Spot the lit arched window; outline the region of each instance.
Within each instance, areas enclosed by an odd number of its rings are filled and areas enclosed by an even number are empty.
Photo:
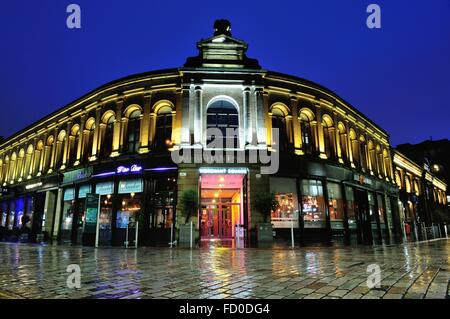
[[[353,160],[353,164],[359,167],[360,167],[359,145],[359,141],[358,141],[356,133],[354,130],[355,129],[350,129],[350,138],[351,146],[350,144]]]
[[[92,154],[93,143],[95,127],[95,122],[94,118],[90,118],[86,123],[84,135],[84,145],[83,158],[84,162],[87,162]]]
[[[300,114],[300,127],[301,131],[302,145],[303,149],[306,154],[312,154],[313,152],[313,143],[314,145],[312,127],[311,123],[314,118],[314,117],[313,113],[309,110],[302,110]]]
[[[344,162],[347,162],[348,158],[348,151],[347,134],[346,129],[343,123],[339,123],[338,125],[338,129],[337,133],[338,135],[339,145],[341,153],[341,157]]]
[[[135,110],[130,114],[128,122],[126,141],[126,151],[129,153],[133,153],[138,152],[139,148],[140,128],[140,123],[141,111],[139,110]]]
[[[207,110],[207,129],[209,129],[207,133],[207,144],[214,142],[214,145],[219,145],[225,148],[239,148],[239,142],[238,133],[239,123],[238,110],[232,103],[226,100],[219,100],[212,103]],[[221,132],[221,136],[216,135],[209,130],[214,128],[217,129]]]
[[[287,111],[283,110],[279,107],[278,106],[274,106],[271,110],[272,118],[272,129],[278,129],[279,135],[279,142],[278,144],[280,152],[287,151],[289,148],[289,141],[287,133],[287,129],[286,120]],[[275,138],[274,140],[273,138],[273,144],[276,144]]]
[[[369,140],[368,147],[369,156],[371,165],[372,172],[376,174],[377,172],[378,174],[378,169],[376,157],[376,151],[375,146],[372,140]]]
[[[47,140],[44,150],[44,154],[43,171],[42,173],[46,174],[48,172],[50,164],[52,149],[54,141],[54,137],[52,135],[48,137]]]
[[[69,144],[67,158],[67,162],[69,167],[74,165],[73,164],[75,163],[77,156],[77,151],[79,140],[79,135],[80,125],[76,124],[72,126],[69,138]]]
[[[61,167],[62,163],[64,147],[64,142],[66,137],[66,133],[63,129],[58,135],[56,147],[56,154],[54,168],[57,169]]]
[[[115,116],[113,112],[108,112],[103,115],[102,122],[104,126],[103,131],[102,129],[101,147],[100,149],[101,157],[104,158],[108,157],[111,154],[113,141],[114,131]]]
[[[367,170],[367,162],[366,147],[366,143],[365,139],[361,134],[360,139],[359,147],[360,149],[360,163],[361,167],[363,170]]]
[[[323,133],[324,141],[325,155],[326,153],[327,158],[331,158],[335,156],[334,149],[334,128],[332,119],[328,116],[325,115],[322,120]]]
[[[155,130],[154,147],[157,150],[165,150],[170,145],[172,140],[172,108],[169,106],[163,106],[158,109],[157,114],[155,126]]]

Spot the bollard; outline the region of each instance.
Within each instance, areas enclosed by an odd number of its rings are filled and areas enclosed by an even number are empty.
[[[139,247],[138,246],[138,235],[139,223],[140,222],[136,221],[135,236],[135,248]]]
[[[170,248],[174,247],[173,246],[173,222],[172,220],[171,226],[170,241]]]
[[[191,220],[190,227],[190,248],[194,247],[193,246],[193,242],[192,238],[193,230],[192,231],[193,224]]]
[[[291,245],[293,249],[295,247],[294,236],[293,221],[292,219],[291,222]]]

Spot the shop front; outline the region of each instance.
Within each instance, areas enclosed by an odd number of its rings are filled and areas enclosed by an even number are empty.
[[[176,202],[174,197],[176,186],[176,167],[149,167],[144,163],[135,163],[124,162],[122,163],[105,164],[100,167],[91,167],[89,173],[84,169],[67,176],[71,183],[64,185],[59,239],[61,243],[81,244],[91,246],[97,244],[101,246],[119,246],[152,245],[168,245],[172,229],[174,206]],[[88,194],[94,194],[98,203],[98,208],[93,212],[91,203],[90,208],[86,208]],[[78,174],[82,174],[83,178],[72,179]],[[98,215],[98,227],[91,227],[97,225],[97,213]]]
[[[47,194],[56,190],[56,186],[58,182],[57,177],[53,177],[33,182],[25,183],[9,188],[7,192],[2,192],[0,199],[0,240],[16,242],[33,242],[40,241],[44,239],[42,235],[45,225]]]
[[[217,239],[222,241],[243,240],[245,239],[248,222],[248,218],[245,200],[247,197],[246,191],[248,168],[223,168],[219,167],[213,168],[208,168],[202,167],[198,170],[200,174],[199,181],[200,206],[199,213],[199,223],[200,239],[204,241]]]

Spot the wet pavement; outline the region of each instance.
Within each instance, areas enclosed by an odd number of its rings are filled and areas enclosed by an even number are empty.
[[[0,243],[0,298],[175,298],[179,299],[194,298],[251,298],[292,299],[347,298],[354,299],[449,298],[450,266],[450,239],[380,247],[307,247],[291,249],[233,249],[213,246],[195,250],[144,247],[138,249],[77,247],[65,246],[46,246],[26,244]],[[66,267],[72,264],[79,264],[81,272],[81,288],[68,288],[67,280],[70,275]],[[367,270],[372,263],[380,267],[381,282],[379,287],[369,288],[367,282],[369,274]]]

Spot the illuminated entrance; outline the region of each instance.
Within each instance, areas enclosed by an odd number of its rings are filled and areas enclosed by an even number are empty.
[[[247,189],[244,187],[246,174],[202,174],[200,177],[201,203],[199,220],[200,224],[200,231],[201,239],[205,240],[212,239],[228,239],[243,238],[246,221],[244,217],[244,192]]]

